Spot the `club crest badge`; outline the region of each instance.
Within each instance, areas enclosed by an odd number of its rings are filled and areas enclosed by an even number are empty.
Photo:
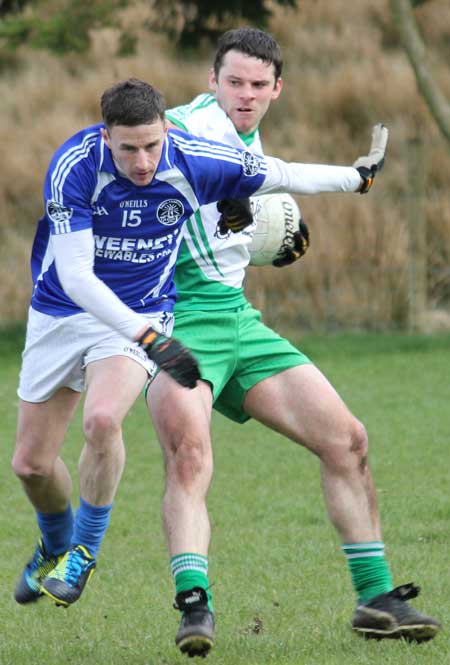
[[[53,223],[55,228],[55,233],[64,233],[70,231],[70,220],[73,214],[73,209],[65,206],[50,199],[47,203],[47,214],[49,218]]]
[[[174,199],[167,199],[161,203],[158,207],[156,214],[158,221],[162,224],[167,226],[171,226],[178,222],[184,213],[184,207],[181,201]]]
[[[255,176],[259,172],[261,163],[259,159],[255,155],[248,151],[244,151],[241,156],[243,167],[243,171],[246,176]]]

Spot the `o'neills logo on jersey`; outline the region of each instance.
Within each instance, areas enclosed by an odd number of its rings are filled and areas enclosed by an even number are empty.
[[[181,201],[174,199],[167,199],[161,203],[158,207],[156,214],[158,221],[164,225],[170,226],[178,222],[182,216],[184,212],[184,207]]]
[[[70,220],[73,214],[73,209],[51,200],[47,201],[47,214],[49,218],[54,224],[55,234],[61,234],[70,232]]]
[[[250,152],[246,151],[243,152],[241,157],[242,161],[244,174],[247,176],[254,176],[259,172],[260,168],[260,160],[254,155]]]

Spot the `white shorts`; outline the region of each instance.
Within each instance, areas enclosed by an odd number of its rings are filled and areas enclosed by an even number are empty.
[[[158,367],[150,360],[137,343],[132,342],[89,314],[82,313],[66,317],[49,316],[30,308],[18,390],[18,395],[22,400],[34,403],[46,401],[60,388],[67,387],[78,392],[83,392],[85,383],[85,368],[91,362],[114,356],[127,356],[142,365],[151,377]],[[156,313],[148,316],[148,321],[157,331],[169,336],[173,331],[174,314],[167,312]]]

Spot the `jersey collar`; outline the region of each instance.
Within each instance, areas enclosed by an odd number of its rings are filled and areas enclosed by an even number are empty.
[[[237,132],[240,138],[247,147],[248,147],[254,142],[255,138],[258,134],[259,130],[256,127],[253,131],[248,134],[244,134],[240,132]]]

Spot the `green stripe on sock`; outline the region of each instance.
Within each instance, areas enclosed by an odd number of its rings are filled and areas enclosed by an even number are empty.
[[[207,576],[208,570],[208,559],[204,556],[193,553],[185,553],[187,554],[177,555],[171,559],[171,568],[172,572],[175,577],[180,573],[187,570],[196,570],[205,573]]]
[[[392,590],[393,586],[390,571],[386,560],[384,556],[384,544],[379,542],[374,543],[344,544],[342,548],[346,556],[352,580],[353,586],[357,594],[359,603],[366,603],[379,594],[386,593]]]

